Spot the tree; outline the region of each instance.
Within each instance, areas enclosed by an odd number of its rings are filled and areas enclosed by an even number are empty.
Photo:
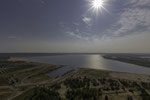
[[[108,100],[108,96],[106,94],[105,99],[106,100]]]

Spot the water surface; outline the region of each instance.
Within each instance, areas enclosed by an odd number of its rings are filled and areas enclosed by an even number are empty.
[[[102,56],[97,54],[98,55],[64,55],[48,56],[32,57],[25,58],[32,61],[41,62],[52,64],[57,64],[66,65],[66,67],[62,68],[59,69],[51,73],[48,73],[52,76],[59,75],[63,74],[68,71],[79,68],[85,68],[100,69],[114,71],[124,72],[128,72],[142,74],[146,74],[150,75],[150,68],[140,66],[132,64],[121,62],[113,60],[104,59]]]

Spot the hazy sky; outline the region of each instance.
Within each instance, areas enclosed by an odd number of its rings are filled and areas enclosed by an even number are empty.
[[[150,53],[150,0],[104,0],[104,5],[105,9],[101,9],[101,11],[97,12],[90,9],[90,4],[89,0],[0,0],[0,52],[97,52],[134,53]]]

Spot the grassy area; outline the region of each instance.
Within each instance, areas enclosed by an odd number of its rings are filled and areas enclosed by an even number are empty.
[[[62,66],[56,65],[52,65],[41,63],[32,62],[22,61],[18,61],[14,60],[14,61],[8,59],[10,58],[2,58],[4,59],[0,59],[0,68],[1,66],[0,73],[0,100],[5,100],[12,96],[11,94],[16,95],[19,93],[21,93],[26,90],[31,89],[31,90],[29,94],[27,94],[30,98],[30,93],[32,94],[32,87],[36,86],[36,84],[34,83],[41,84],[39,83],[44,82],[49,81],[55,79],[50,77],[49,77],[45,74],[56,69]],[[21,97],[21,98],[25,98],[27,96],[23,97],[25,96]],[[27,85],[30,84],[29,86]],[[23,99],[18,99],[21,100]],[[30,86],[31,85],[33,86]]]
[[[12,93],[2,93],[4,94],[0,94],[0,100],[7,100],[8,97],[11,96]]]
[[[11,87],[0,87],[0,93],[1,93],[5,92],[3,93],[8,92],[12,92],[13,90],[9,88]]]
[[[54,78],[50,78],[49,76],[42,74],[38,74],[40,75],[35,75],[31,77],[29,77],[26,81],[25,79],[25,83],[36,83],[43,82],[48,80],[52,80]]]
[[[6,62],[3,58],[3,60],[1,60],[0,64],[7,66],[5,67],[11,66],[12,68],[11,70],[7,69],[6,68],[6,72],[0,75],[0,100],[4,100],[8,99],[11,95],[11,94],[16,95],[18,95],[12,99],[15,100],[121,100],[150,100],[150,77],[145,75],[141,75],[125,73],[114,72],[101,70],[87,69],[83,69],[75,70],[69,73],[57,78],[48,77],[46,74],[47,73],[61,67],[61,66],[45,64],[41,63],[37,63],[22,61],[10,61],[6,60]],[[39,84],[43,82],[46,84]],[[46,81],[50,82],[52,83],[46,83],[48,82]],[[15,69],[18,68],[19,66],[19,69]]]
[[[13,100],[17,100],[21,99],[23,100],[27,99],[28,100],[30,99],[35,100],[35,97],[37,100],[40,98],[42,98],[42,100],[85,100],[148,100],[150,99],[150,95],[148,91],[150,86],[149,82],[131,81],[133,80],[122,79],[111,76],[111,74],[109,74],[114,72],[86,69],[81,69],[76,72],[73,72],[68,75],[65,75],[63,79],[62,77],[62,81],[59,81],[52,85],[41,86],[34,88],[31,90],[29,90],[33,92],[26,92],[23,94],[17,97]],[[127,74],[121,73],[125,75]]]
[[[43,82],[48,80],[52,80],[53,78],[48,76],[48,75],[45,74],[51,71],[52,71],[58,67],[60,66],[53,65],[51,66],[47,66],[41,67],[38,71],[34,72],[31,73],[36,73],[28,77],[25,81],[25,83],[36,83]],[[37,72],[38,72],[38,73],[37,74]]]
[[[59,93],[54,90],[49,89],[42,87],[44,88],[38,87],[36,88],[34,88],[27,91],[23,94],[13,99],[14,100],[61,100],[59,94]]]
[[[0,100],[6,100],[13,92],[12,88],[11,90],[10,87],[0,87]]]
[[[104,71],[91,69],[81,69],[80,72],[80,74],[93,77],[97,78],[100,77],[104,77],[102,78],[108,77],[112,77],[109,75],[109,71]],[[80,75],[79,74],[79,76],[80,76]]]
[[[9,77],[4,76],[0,76],[0,86],[7,86],[12,84],[8,81],[9,79]]]
[[[28,98],[32,97],[33,93],[34,95],[34,89],[33,88],[31,89],[26,91],[22,94],[13,99],[14,100],[31,100]]]

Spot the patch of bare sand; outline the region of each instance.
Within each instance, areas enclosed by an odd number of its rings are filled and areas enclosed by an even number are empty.
[[[144,75],[131,73],[119,72],[110,72],[110,74],[113,78],[124,79],[137,81],[148,82],[150,82],[150,76],[148,75]]]
[[[16,57],[12,57],[7,60],[9,61],[15,61],[13,62],[18,61],[28,61],[25,59]]]

